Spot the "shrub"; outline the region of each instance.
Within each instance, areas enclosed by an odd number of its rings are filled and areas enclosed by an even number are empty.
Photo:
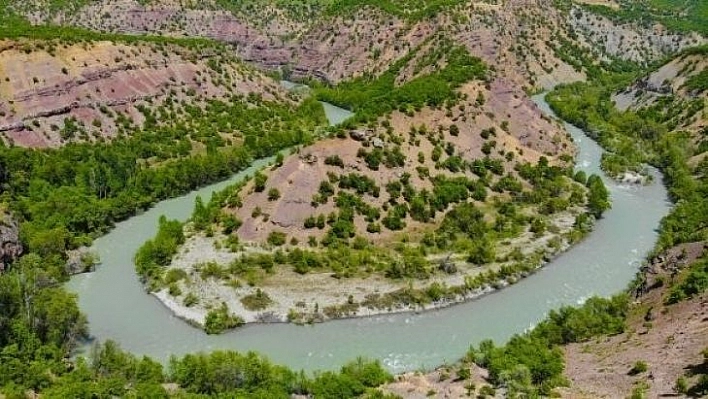
[[[335,166],[342,168],[344,167],[344,163],[340,156],[335,154],[330,156],[326,157],[324,162],[326,165]]]
[[[265,188],[267,180],[267,176],[259,172],[255,172],[257,173],[254,176],[254,190],[257,192],[261,192],[265,190]]]
[[[240,301],[246,309],[252,311],[256,311],[265,309],[273,303],[273,300],[269,297],[267,293],[258,288],[255,294],[250,294],[243,297]]]
[[[224,302],[220,308],[209,311],[205,319],[204,327],[206,334],[218,334],[228,329],[238,327],[244,324],[243,318],[229,314],[228,308]]]
[[[274,231],[268,234],[267,241],[268,243],[274,246],[281,246],[285,244],[286,243],[286,239],[287,237],[285,233],[276,231]]]
[[[645,372],[648,370],[648,366],[646,362],[640,360],[640,361],[635,362],[631,369],[629,370],[628,374],[631,375],[637,375]]]
[[[671,288],[669,295],[666,300],[666,304],[673,304],[698,295],[708,289],[708,259],[701,259],[690,266],[688,273],[683,279],[683,280]]]
[[[195,293],[189,292],[185,297],[183,301],[184,306],[189,307],[196,305],[199,301],[198,297],[194,294]]]
[[[270,188],[268,192],[268,200],[270,201],[274,201],[279,199],[280,197],[280,193],[278,189],[276,188]]]

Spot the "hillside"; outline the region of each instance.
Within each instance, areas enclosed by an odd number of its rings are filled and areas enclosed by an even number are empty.
[[[629,0],[601,0],[599,1],[583,1],[587,8],[595,13],[600,14],[619,22],[632,22],[646,26],[662,24],[667,28],[676,32],[694,32],[705,35],[708,31],[705,21],[708,16],[708,6],[700,0],[684,0],[680,1],[652,0],[635,1]]]
[[[69,42],[58,40],[37,40],[20,39],[3,41],[0,45],[0,70],[4,78],[0,85],[0,131],[6,144],[28,147],[56,147],[69,142],[96,141],[129,135],[145,126],[163,126],[174,123],[178,117],[186,121],[190,117],[187,110],[191,107],[205,108],[212,101],[226,102],[235,97],[255,96],[265,101],[287,104],[291,101],[278,83],[227,55],[224,48],[218,45],[198,44],[190,48],[170,43],[125,43],[102,40],[90,42]]]
[[[708,348],[708,297],[705,292],[678,303],[673,303],[669,299],[679,282],[685,279],[692,264],[699,263],[705,264],[706,250],[704,241],[677,246],[649,260],[644,272],[646,282],[636,296],[627,320],[626,333],[570,345],[565,348],[566,374],[570,380],[571,388],[566,391],[566,397],[618,397],[626,395],[634,390],[643,392],[647,397],[657,397],[682,393],[694,397],[700,397],[701,389],[698,385],[702,374],[706,375],[706,360],[702,352]],[[646,364],[646,370],[639,369],[636,364]],[[702,393],[706,394],[705,384]]]
[[[569,0],[482,1],[468,2],[458,0],[425,2],[414,1],[388,2],[311,0],[297,3],[273,1],[262,2],[244,1],[239,2],[217,1],[190,3],[167,0],[144,2],[132,0],[114,0],[91,3],[72,1],[61,7],[59,1],[10,2],[10,7],[36,23],[50,22],[108,32],[213,38],[231,44],[242,58],[266,68],[284,68],[298,78],[311,76],[334,83],[366,73],[381,73],[394,61],[404,56],[412,49],[439,33],[450,37],[521,86],[548,88],[558,83],[582,79],[585,74],[609,66],[614,59],[645,64],[686,47],[702,43],[705,39],[694,33],[672,31],[620,19],[612,20],[600,13],[591,13]]]
[[[274,85],[248,71],[227,53],[232,50],[245,61],[270,70],[277,69],[287,78],[315,78],[332,84],[358,77],[385,73],[391,64],[404,58],[418,47],[444,36],[482,59],[506,85],[520,87],[528,92],[594,76],[609,68],[627,68],[656,60],[666,54],[704,41],[700,36],[659,30],[649,31],[645,26],[630,24],[618,25],[611,20],[568,3],[557,9],[542,1],[464,4],[457,1],[446,7],[412,3],[393,6],[353,2],[345,7],[324,1],[305,2],[300,6],[273,3],[259,6],[250,3],[204,2],[189,4],[165,0],[147,2],[111,1],[94,3],[38,1],[17,3],[9,2],[7,7],[37,23],[49,22],[121,34],[157,34],[178,37],[205,37],[224,42],[226,46],[200,45],[190,50],[177,50],[172,43],[142,45],[145,51],[107,43],[93,44],[83,50],[101,54],[82,61],[75,44],[55,54],[53,43],[46,44],[49,54],[40,49],[23,55],[8,49],[34,47],[34,43],[16,44],[10,40],[3,57],[8,76],[4,81],[3,129],[7,138],[28,146],[57,146],[77,129],[61,134],[63,119],[75,118],[85,126],[78,133],[86,139],[97,134],[112,137],[118,133],[118,126],[101,108],[115,108],[139,125],[143,117],[134,107],[149,99],[159,103],[169,97],[176,101],[185,96],[199,96],[194,101],[203,102],[212,98],[222,99],[233,92],[282,95]],[[20,62],[31,66],[28,71],[19,71],[13,66]],[[184,86],[178,97],[168,92],[174,86]],[[53,99],[51,108],[46,105],[49,94]],[[209,78],[194,79],[201,74],[209,74]],[[112,86],[117,84],[124,86],[119,92]],[[24,30],[10,25],[11,30]],[[55,93],[62,94],[58,102]]]
[[[663,112],[667,114],[665,121],[669,129],[690,131],[697,144],[706,138],[703,131],[706,127],[705,113],[708,108],[708,49],[700,47],[688,51],[666,63],[656,70],[635,82],[624,90],[613,95],[612,99],[620,111],[630,110],[644,112]]]

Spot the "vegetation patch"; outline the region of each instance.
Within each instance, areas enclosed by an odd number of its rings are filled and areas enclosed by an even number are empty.
[[[240,301],[247,310],[254,311],[263,310],[269,307],[274,301],[268,296],[268,294],[260,289],[256,289],[256,293],[244,296]]]

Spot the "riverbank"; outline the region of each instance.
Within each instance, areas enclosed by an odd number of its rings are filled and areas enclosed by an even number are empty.
[[[467,263],[462,254],[447,256],[441,254],[427,256],[431,264],[446,262],[456,271],[449,273],[439,271],[428,279],[392,279],[373,273],[367,276],[338,278],[333,272],[298,274],[289,266],[277,266],[272,272],[242,279],[219,278],[217,270],[224,270],[245,254],[270,254],[271,250],[258,246],[247,246],[236,252],[231,252],[226,244],[228,237],[218,234],[208,237],[201,233],[192,233],[168,268],[167,275],[182,276],[167,287],[153,293],[174,315],[194,325],[203,326],[210,311],[226,309],[229,315],[245,323],[281,323],[310,324],[336,319],[378,316],[387,314],[417,312],[439,309],[475,299],[515,283],[535,272],[576,243],[585,234],[575,227],[576,217],[585,212],[584,208],[576,207],[569,211],[556,214],[548,222],[548,230],[541,235],[528,231],[513,239],[507,240],[496,251],[499,255],[496,262],[480,266]]]
[[[703,261],[708,253],[708,241],[681,244],[663,251],[648,259],[638,276],[644,283],[636,289],[628,292],[633,300],[627,314],[625,331],[619,334],[567,345],[563,348],[566,364],[565,375],[571,383],[564,397],[622,397],[636,390],[642,391],[646,397],[684,396],[703,397],[696,391],[691,394],[689,387],[697,384],[700,378],[700,370],[706,371],[706,359],[703,353],[708,347],[708,292],[703,292],[675,303],[667,301],[676,285],[685,280],[686,274],[695,263]]]

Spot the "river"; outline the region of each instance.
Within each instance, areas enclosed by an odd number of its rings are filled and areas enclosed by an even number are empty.
[[[508,288],[469,302],[435,311],[332,321],[322,324],[304,327],[287,324],[251,325],[217,336],[209,336],[172,315],[157,299],[145,293],[135,274],[132,258],[139,246],[155,235],[159,216],[184,220],[191,213],[196,195],[208,198],[211,192],[218,190],[265,165],[269,160],[262,160],[229,180],[199,190],[182,197],[161,202],[146,212],[120,223],[108,234],[96,240],[93,248],[103,261],[96,272],[73,277],[68,286],[79,295],[80,306],[87,316],[92,334],[99,340],[112,339],[134,354],[148,355],[164,362],[171,354],[180,355],[191,352],[225,349],[260,352],[275,362],[297,369],[334,369],[360,355],[380,360],[393,372],[432,367],[459,359],[471,345],[488,338],[501,342],[537,323],[552,309],[568,304],[577,304],[594,295],[607,296],[624,289],[634,276],[643,258],[655,243],[659,221],[670,209],[665,188],[657,183],[647,186],[625,186],[605,179],[614,205],[586,239],[555,259],[539,272]],[[565,125],[579,147],[578,168],[589,173],[600,173],[599,163],[602,150],[578,128]],[[345,110],[327,107],[329,117],[339,121],[349,115]],[[552,114],[544,100],[537,95],[534,99],[544,112]],[[656,182],[662,181],[657,172],[652,170]]]

